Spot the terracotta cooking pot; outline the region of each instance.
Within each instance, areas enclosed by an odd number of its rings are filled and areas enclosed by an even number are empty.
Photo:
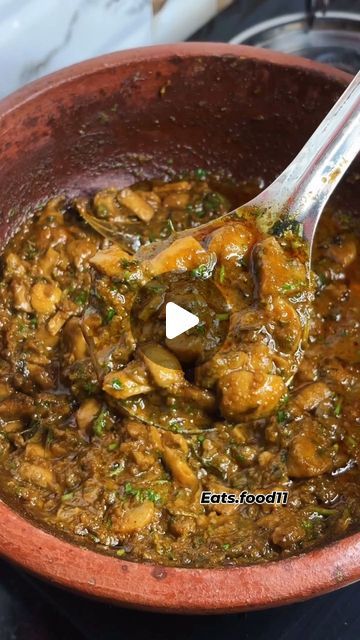
[[[113,184],[122,186],[142,177],[168,176],[197,167],[229,171],[237,181],[262,176],[268,183],[290,161],[340,94],[350,78],[342,72],[301,59],[251,48],[218,44],[183,44],[115,53],[68,68],[29,85],[0,103],[0,236],[2,243],[37,202],[56,193],[78,194]],[[231,612],[289,603],[331,590],[360,578],[360,534],[356,534],[317,550],[287,560],[255,566],[212,569],[172,568],[130,562],[80,547],[45,531],[25,518],[13,508],[0,501],[0,553],[32,572],[65,587],[118,604],[169,612]],[[348,179],[338,192],[350,212],[360,200],[360,181]]]

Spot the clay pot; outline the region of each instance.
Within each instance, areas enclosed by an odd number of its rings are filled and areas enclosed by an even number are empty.
[[[238,180],[261,177],[268,183],[287,165],[337,98],[349,80],[349,76],[339,71],[304,60],[252,48],[218,44],[182,44],[117,53],[79,64],[32,83],[0,103],[0,185],[1,201],[0,238],[3,243],[22,218],[41,200],[59,192],[71,195],[92,191],[108,185],[122,186],[143,177],[161,177],[198,167],[229,172]],[[76,591],[123,605],[162,611],[202,613],[207,612],[230,612],[295,602],[349,583],[360,578],[360,534],[356,534],[318,550],[293,558],[259,566],[212,569],[170,568],[130,562],[77,546],[34,525],[14,508],[0,501],[0,552],[9,559],[47,579]],[[347,210],[354,212],[360,199],[360,181],[349,180],[344,182],[339,193]]]

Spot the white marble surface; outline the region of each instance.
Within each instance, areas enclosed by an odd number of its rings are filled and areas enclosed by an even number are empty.
[[[30,81],[67,65],[108,52],[147,44],[179,41],[186,38],[215,14],[217,4],[216,0],[168,0],[157,15],[153,17],[151,0],[0,0],[0,97],[4,96]]]

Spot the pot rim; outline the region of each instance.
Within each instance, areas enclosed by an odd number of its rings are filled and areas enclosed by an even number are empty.
[[[159,565],[131,562],[73,544],[42,529],[0,500],[0,555],[20,565],[25,569],[59,585],[89,596],[130,607],[180,613],[222,613],[263,608],[293,602],[330,591],[360,579],[360,532],[321,548],[284,560],[258,565],[216,568],[212,569],[165,567]],[[252,47],[219,43],[183,43],[139,48],[105,55],[73,65],[34,81],[0,101],[0,119],[21,106],[68,82],[96,74],[102,70],[144,61],[160,60],[174,56],[185,57],[243,57],[316,73],[338,81],[345,85],[352,78],[349,74],[329,66],[294,56]]]
[[[183,57],[226,57],[247,58],[262,61],[281,66],[295,67],[317,72],[336,80],[347,83],[351,80],[351,75],[330,65],[309,60],[298,56],[252,46],[227,43],[191,42],[160,45],[135,48],[111,53],[91,58],[55,71],[29,83],[0,100],[0,118],[27,102],[38,97],[43,93],[74,80],[95,74],[104,69],[116,68],[119,64],[124,65],[143,61],[158,60],[174,56]]]

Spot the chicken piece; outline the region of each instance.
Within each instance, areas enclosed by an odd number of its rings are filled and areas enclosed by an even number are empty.
[[[15,393],[0,402],[0,418],[4,420],[11,420],[24,418],[28,418],[32,416],[34,411],[34,403],[33,399],[26,395],[21,393]]]
[[[355,240],[351,238],[346,239],[342,239],[340,243],[331,243],[327,250],[327,254],[329,258],[340,265],[341,267],[346,268],[356,260],[357,254],[357,245]]]
[[[204,388],[212,389],[217,383],[219,378],[232,370],[247,368],[249,365],[249,355],[242,351],[227,351],[229,352],[218,351],[213,357],[195,369],[195,383]]]
[[[161,345],[150,343],[142,347],[140,353],[149,372],[156,386],[167,389],[171,389],[173,390],[184,384],[185,380],[184,373],[178,360],[173,354]]]
[[[321,475],[331,470],[333,466],[332,453],[329,444],[325,439],[317,425],[311,421],[305,423],[302,431],[293,438],[289,446],[287,464],[288,474],[290,478],[308,478]]]
[[[153,217],[155,212],[153,208],[139,193],[128,188],[126,188],[118,193],[117,198],[120,203],[125,206],[133,212],[138,218],[144,222],[149,222]]]
[[[49,219],[50,217],[54,225],[62,225],[64,221],[63,214],[63,209],[65,200],[62,196],[58,196],[50,199],[46,204],[41,213],[38,220],[39,225],[43,226],[49,223]]]
[[[161,200],[159,196],[153,191],[146,191],[137,189],[136,192],[141,197],[156,211],[158,210],[161,204]]]
[[[198,488],[198,479],[194,472],[183,458],[180,453],[167,446],[164,446],[162,452],[165,463],[176,482],[182,486],[190,489],[194,491]]]
[[[208,250],[216,253],[218,259],[218,263],[225,265],[232,262],[239,264],[241,260],[245,257],[254,241],[254,234],[250,229],[240,222],[225,225],[216,230],[211,234],[209,242],[207,246]]]
[[[46,450],[43,446],[37,443],[33,443],[29,442],[26,446],[25,451],[25,459],[28,460],[33,461],[39,458],[44,459],[51,457],[50,452]]]
[[[272,542],[280,548],[291,550],[297,547],[298,544],[306,538],[306,529],[298,520],[297,514],[288,511],[283,513],[278,524],[274,529],[271,535]]]
[[[107,249],[98,251],[89,260],[90,264],[96,268],[101,273],[111,277],[120,276],[123,270],[122,263],[132,260],[131,255],[122,249],[117,245],[113,245]]]
[[[148,430],[147,426],[145,424],[132,419],[126,419],[123,423],[124,427],[130,436],[132,438],[136,440],[146,437]]]
[[[18,310],[23,311],[30,313],[32,312],[32,307],[30,303],[30,293],[28,287],[25,283],[15,278],[11,281],[11,287],[13,295],[14,304],[14,308]]]
[[[190,182],[184,180],[182,181],[166,183],[159,185],[154,185],[154,191],[159,194],[166,194],[169,192],[177,191],[176,192],[190,191],[192,186]]]
[[[10,252],[6,257],[5,261],[7,274],[10,276],[12,275],[18,277],[25,275],[26,271],[26,264],[19,256],[14,253]]]
[[[173,209],[177,209],[181,210],[185,209],[188,205],[190,201],[190,193],[183,191],[184,192],[175,191],[172,193],[170,193],[164,198],[163,203],[164,207]]]
[[[55,492],[59,492],[59,486],[56,480],[55,475],[50,466],[44,462],[41,464],[32,464],[24,461],[19,470],[19,473],[22,479],[38,487],[50,490]]]
[[[258,419],[270,415],[278,405],[286,389],[284,381],[280,376],[261,373],[256,373],[245,370],[236,370],[228,373],[221,377],[218,383],[218,388],[221,396],[220,411],[225,418],[233,421],[238,421],[242,420],[247,416]]]
[[[280,292],[284,293],[288,292],[291,296],[303,290],[306,285],[306,269],[304,264],[297,258],[290,259],[274,237],[268,237],[257,244],[254,251],[254,258],[259,281],[259,292],[260,298],[266,300],[268,296],[276,294]]]
[[[168,349],[169,349],[174,353],[181,363],[188,364],[196,362],[203,356],[204,346],[204,341],[202,336],[193,334],[188,335],[183,333],[172,339],[166,339],[165,343]]]
[[[131,455],[135,462],[135,463],[140,471],[144,471],[148,470],[155,464],[156,460],[155,456],[149,453],[138,450],[131,449]]]
[[[76,413],[76,421],[79,428],[81,432],[85,433],[95,418],[98,414],[101,408],[101,403],[94,398],[88,398],[82,403]]]
[[[231,333],[228,334],[229,344],[226,351],[219,351],[209,360],[196,368],[195,375],[195,382],[200,386],[207,388],[213,388],[216,384],[219,378],[231,371],[243,369],[255,372],[269,373],[274,373],[274,367],[272,355],[268,346],[261,344],[251,344],[251,349],[246,345],[243,346],[248,350],[246,352],[239,349],[237,345],[232,343],[232,338]]]
[[[56,336],[60,331],[72,313],[68,311],[58,310],[49,320],[47,324],[47,330],[51,336]]]
[[[66,251],[71,263],[81,272],[88,263],[90,258],[95,254],[97,249],[95,244],[90,240],[86,238],[82,238],[78,239],[75,239],[66,245]]]
[[[274,296],[269,302],[267,307],[273,326],[269,329],[281,351],[294,353],[298,349],[300,341],[302,337],[302,328],[299,316],[293,306],[283,296]]]
[[[24,421],[22,420],[9,420],[8,422],[4,422],[3,426],[2,424],[2,429],[4,433],[9,434],[19,433],[19,432],[23,431],[24,427]]]
[[[11,386],[6,382],[0,382],[0,401],[1,401],[7,398],[11,395],[12,391]]]
[[[115,188],[109,188],[99,191],[94,197],[93,202],[97,217],[101,219],[118,218],[121,216],[121,209],[117,197],[119,191]],[[88,204],[86,198],[83,199],[79,198],[76,202],[77,207],[86,211],[88,207]]]
[[[142,394],[146,394],[153,390],[153,385],[149,377],[149,375],[144,363],[134,360],[127,365],[123,370],[112,372],[106,375],[103,382],[103,390],[109,395],[119,400],[125,400],[130,397]]]
[[[154,276],[171,271],[185,271],[193,269],[203,264],[209,264],[214,256],[206,251],[198,241],[193,236],[186,236],[175,241],[155,255],[149,259],[144,261],[144,267]]]
[[[66,355],[70,362],[71,363],[82,359],[86,357],[88,348],[80,324],[80,320],[77,318],[70,318],[64,326],[63,335],[63,339],[66,351]]]
[[[132,508],[130,508],[124,513],[120,513],[115,509],[113,524],[114,532],[120,535],[129,535],[141,530],[151,524],[155,514],[155,507],[153,502],[147,500],[141,504]]]
[[[196,523],[194,518],[186,516],[178,515],[172,516],[169,525],[169,529],[172,535],[176,536],[178,538],[187,538],[190,534],[195,533],[196,529]]]
[[[206,506],[206,511],[212,511],[220,515],[229,515],[235,512],[239,507],[239,505],[235,503],[222,504],[220,503],[212,503]],[[230,487],[222,484],[211,478],[205,480],[204,485],[205,489],[214,493],[222,494],[223,492],[227,493],[236,493],[236,491]]]
[[[314,383],[307,385],[299,390],[297,392],[294,400],[297,407],[298,407],[303,411],[311,411],[316,408],[319,404],[328,398],[332,395],[331,391],[325,383],[321,382],[314,382]]]
[[[39,346],[42,352],[45,346],[45,350],[51,349],[56,346],[59,341],[60,336],[51,334],[45,326],[39,326],[35,334],[34,340],[39,350]]]
[[[186,457],[189,451],[189,447],[186,440],[181,434],[175,433],[168,431],[164,431],[161,435],[161,442],[158,450],[163,450],[163,446],[167,446],[174,449],[179,449]]]
[[[211,413],[215,411],[216,407],[216,401],[213,393],[206,389],[200,388],[196,386],[189,383],[184,385],[181,389],[181,394],[182,398],[196,404],[196,406],[204,411]]]
[[[31,290],[31,305],[34,311],[41,314],[49,315],[55,312],[56,308],[60,301],[63,293],[57,284],[45,283],[35,283]]]
[[[51,277],[55,267],[58,263],[61,257],[58,251],[57,251],[51,247],[49,247],[46,252],[39,260],[37,264],[37,272],[40,276]]]

